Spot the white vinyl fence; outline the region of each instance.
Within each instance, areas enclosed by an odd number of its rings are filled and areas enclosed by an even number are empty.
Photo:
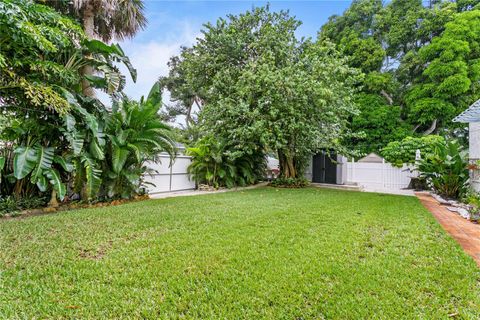
[[[366,189],[375,190],[398,190],[407,188],[412,177],[418,177],[418,172],[414,170],[412,166],[403,165],[401,168],[392,166],[391,164],[385,162],[381,163],[367,162],[356,162],[350,161],[345,164],[347,173],[346,184],[356,184]]]
[[[190,180],[187,171],[187,169],[191,162],[191,157],[183,155],[177,155],[170,167],[170,155],[162,153],[160,156],[160,163],[148,163],[147,166],[155,171],[152,175],[146,174],[144,179],[148,183],[154,184],[156,186],[148,185],[147,183],[147,189],[149,194],[162,193],[167,192],[189,190],[195,189],[195,182]]]

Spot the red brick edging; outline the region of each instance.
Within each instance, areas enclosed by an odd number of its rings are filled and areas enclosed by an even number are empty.
[[[418,199],[420,200],[424,207],[428,209],[444,229],[459,243],[466,253],[468,253],[476,262],[480,268],[480,225],[471,222],[450,211],[443,206],[429,194],[423,192],[421,193],[415,193]]]

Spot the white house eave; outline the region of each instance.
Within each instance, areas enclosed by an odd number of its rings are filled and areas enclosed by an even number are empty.
[[[474,122],[480,122],[480,99],[474,103],[467,109],[459,115],[452,120],[455,122],[469,123]]]

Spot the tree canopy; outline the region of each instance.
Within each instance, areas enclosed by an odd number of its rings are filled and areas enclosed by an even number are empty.
[[[430,1],[426,3],[419,0],[395,0],[384,3],[378,0],[355,0],[341,16],[332,16],[319,32],[319,40],[328,39],[334,42],[342,53],[349,58],[349,65],[362,70],[366,75],[356,99],[361,113],[351,119],[351,129],[358,134],[344,142],[349,147],[365,153],[379,150],[391,141],[397,140],[409,135],[418,136],[449,130],[455,127],[451,120],[457,113],[465,109],[467,105],[480,97],[475,87],[478,82],[476,75],[476,69],[478,38],[478,1]]]
[[[125,85],[125,77],[119,70],[117,63],[124,63],[134,80],[137,73],[118,44],[108,44],[87,37],[78,23],[50,7],[27,0],[5,0],[0,3],[0,108],[3,122],[0,128],[0,196],[12,194],[16,197],[35,197],[50,191],[53,203],[57,197],[62,201],[71,195],[80,194],[83,200],[95,200],[101,197],[131,197],[140,191],[142,175],[145,171],[143,163],[157,153],[166,150],[173,154],[173,142],[170,135],[170,128],[161,122],[157,114],[161,104],[161,93],[157,83],[148,98],[138,103],[126,99],[122,91]],[[111,111],[99,100],[83,93],[81,81],[87,82],[91,88],[104,90],[119,107]],[[87,65],[92,72],[87,75],[83,71]]]
[[[271,150],[278,154],[282,174],[287,177],[297,177],[304,167],[308,156],[321,148],[341,148],[340,139],[348,133],[346,129],[347,119],[356,112],[353,101],[354,86],[360,74],[348,65],[330,42],[313,43],[296,39],[295,31],[301,23],[284,11],[271,12],[268,7],[260,7],[239,15],[231,15],[212,24],[206,24],[202,38],[191,48],[183,50],[181,57],[174,59],[172,82],[182,71],[181,86],[176,89],[175,94],[185,93],[186,101],[197,96],[204,103],[198,123],[204,134],[210,134],[234,143],[232,152],[240,154]]]

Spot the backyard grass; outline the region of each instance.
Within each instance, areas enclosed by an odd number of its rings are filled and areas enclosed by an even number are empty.
[[[470,319],[480,319],[480,273],[475,264],[442,229],[416,198],[313,188],[301,189],[285,189],[263,188],[248,191],[147,201],[112,207],[80,210],[22,219],[0,221],[0,319],[43,319],[74,318],[79,319],[132,318],[165,319],[169,318],[208,319]]]

